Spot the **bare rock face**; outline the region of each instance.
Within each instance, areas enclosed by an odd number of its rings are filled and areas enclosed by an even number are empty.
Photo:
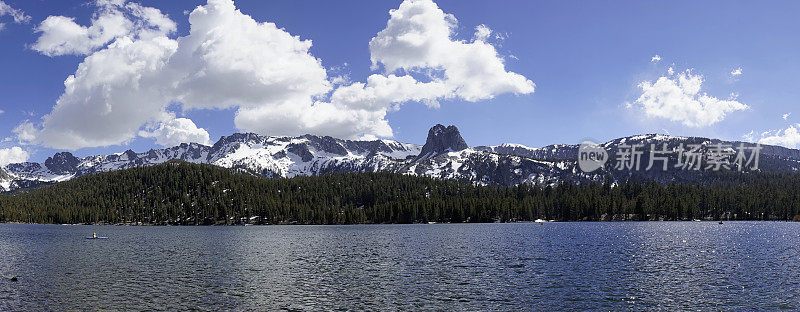
[[[80,160],[68,152],[62,152],[56,154],[45,161],[45,165],[48,169],[54,173],[59,174],[68,174],[73,172],[77,170],[77,166],[80,164]]]
[[[461,136],[457,127],[452,125],[447,127],[440,124],[437,124],[429,130],[426,142],[422,149],[420,154],[417,159],[429,158],[443,153],[460,151],[468,148],[468,146]]]

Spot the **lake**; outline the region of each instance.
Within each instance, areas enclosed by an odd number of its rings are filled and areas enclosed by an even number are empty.
[[[661,222],[576,222],[572,223],[454,224],[317,226],[180,227],[73,226],[0,224],[0,291],[0,311],[91,310],[226,310],[249,311],[274,310],[310,311],[329,310],[642,310],[800,310],[800,223],[774,222]],[[110,239],[86,240],[94,232]]]

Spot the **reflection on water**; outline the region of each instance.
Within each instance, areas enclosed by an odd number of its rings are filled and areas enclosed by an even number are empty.
[[[676,309],[703,310],[800,309],[800,223],[730,222],[721,225],[711,222],[633,222],[625,223],[474,224],[326,226],[182,227],[118,227],[27,225],[0,225],[0,276],[18,276],[20,281],[0,280],[0,310],[333,310],[583,310]],[[107,240],[87,240],[82,237],[95,232],[111,238]]]

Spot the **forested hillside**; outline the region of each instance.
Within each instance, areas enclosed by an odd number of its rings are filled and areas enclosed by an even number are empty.
[[[717,186],[677,185],[664,186],[653,182],[624,182],[617,185],[605,184],[579,185],[568,183],[553,187],[538,187],[522,185],[512,187],[480,186],[393,173],[350,173],[270,179],[216,166],[172,161],[164,164],[95,174],[21,193],[0,195],[0,219],[7,222],[72,223],[179,224],[183,225],[260,223],[265,224],[332,224],[440,222],[496,222],[531,221],[539,218],[561,220],[633,220],[752,219],[793,220],[800,212],[800,175],[780,174],[733,174],[723,177]]]

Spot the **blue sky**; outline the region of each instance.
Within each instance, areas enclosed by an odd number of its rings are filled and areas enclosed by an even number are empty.
[[[187,130],[190,138],[206,131],[211,142],[237,131],[252,130],[266,134],[292,134],[298,130],[338,136],[385,136],[388,128],[394,140],[423,144],[428,128],[436,123],[457,125],[469,145],[493,145],[508,142],[539,146],[556,143],[577,143],[585,139],[604,140],[641,133],[659,133],[756,141],[798,148],[799,111],[794,113],[800,93],[796,78],[800,70],[800,43],[798,39],[800,3],[796,1],[753,2],[737,1],[501,1],[438,0],[435,5],[458,20],[449,36],[453,42],[476,43],[476,26],[485,25],[492,33],[480,41],[493,48],[505,68],[486,77],[442,78],[458,70],[462,60],[413,59],[386,51],[406,51],[389,45],[382,53],[371,51],[369,42],[385,29],[384,36],[399,38],[403,35],[387,28],[390,10],[399,8],[402,1],[235,1],[235,8],[259,23],[270,22],[289,34],[314,43],[305,54],[269,57],[304,66],[288,68],[304,72],[308,55],[319,60],[331,88],[311,95],[313,99],[337,104],[330,94],[341,87],[366,82],[370,75],[407,75],[422,84],[446,80],[443,85],[453,85],[451,92],[426,96],[439,104],[418,101],[420,92],[398,95],[370,112],[386,116],[331,122],[317,118],[300,122],[303,126],[278,126],[282,120],[290,123],[296,114],[329,114],[318,110],[299,111],[263,104],[275,88],[292,84],[264,85],[256,104],[211,105],[196,99],[224,96],[226,90],[194,89],[169,97],[169,104],[150,108],[159,112],[139,117],[149,121],[123,141],[119,136],[103,138],[104,126],[114,127],[115,119],[91,127],[91,139],[58,136],[74,127],[97,123],[98,113],[58,113],[59,125],[42,123],[65,91],[64,82],[86,58],[107,48],[115,39],[90,46],[89,50],[54,53],[54,46],[35,45],[49,31],[55,35],[63,23],[41,31],[44,20],[51,16],[70,17],[78,26],[87,27],[104,12],[101,4],[84,1],[2,1],[30,19],[17,21],[11,13],[0,14],[0,63],[0,140],[0,151],[19,147],[31,161],[42,161],[56,151],[71,150],[78,156],[155,148],[173,141],[165,137],[171,125]],[[150,26],[175,43],[190,33],[189,13],[207,2],[203,1],[131,1],[142,8],[156,8],[176,24],[175,32]],[[70,94],[70,106],[96,96]],[[223,77],[210,81],[189,81],[186,85],[223,82]],[[465,85],[474,80],[486,82],[470,91]],[[319,81],[303,75],[304,85],[316,86]],[[121,6],[118,10],[134,22],[138,18]],[[502,83],[519,76],[532,82]],[[386,64],[397,63],[401,69],[389,73]],[[157,88],[162,82],[144,83],[140,88]],[[414,69],[414,61],[437,65]],[[343,84],[333,83],[336,76],[349,77]],[[29,125],[32,131],[20,132],[21,125]],[[136,34],[134,41],[151,35]],[[341,129],[361,126],[350,133]],[[463,59],[465,66],[476,59]],[[237,111],[246,118],[236,119]],[[383,120],[388,126],[374,125]],[[208,18],[206,24],[220,20]]]

